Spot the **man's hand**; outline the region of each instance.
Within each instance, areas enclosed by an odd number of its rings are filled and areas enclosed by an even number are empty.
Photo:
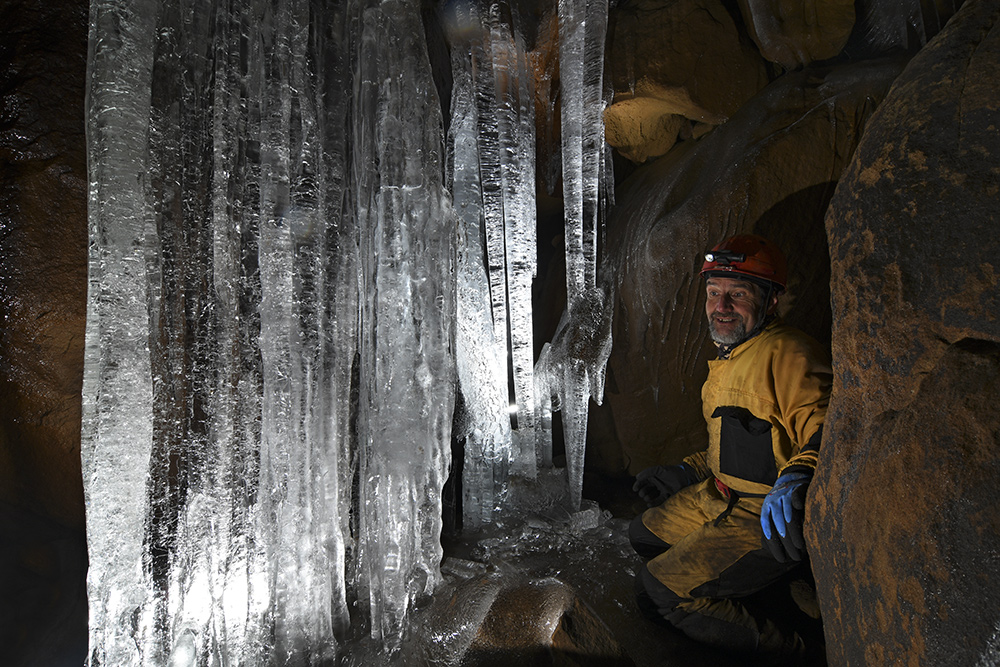
[[[647,468],[637,474],[633,490],[651,507],[661,504],[672,495],[681,489],[698,481],[694,471],[690,466],[683,464],[668,466],[655,466]]]
[[[789,560],[801,561],[806,553],[803,532],[804,509],[806,493],[812,474],[804,472],[792,472],[781,475],[775,482],[772,489],[765,498],[762,509],[761,522],[765,543],[776,560],[783,563]]]

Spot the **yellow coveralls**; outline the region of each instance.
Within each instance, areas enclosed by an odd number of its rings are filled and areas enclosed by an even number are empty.
[[[794,652],[797,639],[781,632],[770,620],[754,615],[739,599],[765,588],[791,570],[797,563],[778,563],[762,545],[761,506],[777,477],[788,469],[814,471],[832,382],[832,372],[827,354],[815,340],[777,318],[759,334],[734,348],[727,357],[709,361],[709,374],[702,391],[703,410],[709,433],[709,448],[684,459],[701,480],[641,514],[639,531],[650,538],[641,548],[632,537],[637,550],[648,555],[659,551],[636,575],[640,602],[647,612],[655,612],[695,639],[741,651]]]

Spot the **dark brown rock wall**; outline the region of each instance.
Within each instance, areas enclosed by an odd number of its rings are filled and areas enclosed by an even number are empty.
[[[764,58],[791,70],[818,61],[826,60],[837,56],[846,43],[854,26],[855,14],[854,3],[848,0],[738,0],[741,11],[750,33]]]
[[[871,121],[854,160],[837,189],[827,221],[832,267],[833,353],[836,378],[818,474],[809,502],[809,539],[832,665],[995,665],[999,586],[997,582],[1000,515],[995,496],[1000,478],[1000,344],[997,238],[1000,185],[1000,1],[970,0],[934,40],[913,59]]]
[[[775,240],[788,256],[792,274],[782,308],[788,320],[822,340],[829,340],[828,262],[823,220],[828,202],[872,110],[901,69],[899,61],[878,61],[837,69],[815,69],[789,74],[764,89],[729,121],[699,141],[690,141],[651,165],[637,171],[617,192],[618,204],[609,222],[608,251],[617,288],[612,354],[608,367],[606,399],[628,470],[633,474],[647,465],[674,461],[705,445],[705,426],[700,407],[700,392],[710,355],[699,274],[704,251],[729,235],[751,230]]]
[[[610,28],[608,66],[616,97],[651,96],[671,102],[675,112],[693,119],[721,122],[732,115],[768,82],[765,63],[720,0],[632,0],[616,10]]]
[[[27,2],[5,2],[0,10],[0,361],[0,501],[15,503],[74,526],[83,526],[83,503],[80,467],[80,401],[86,297],[86,177],[83,97],[86,67],[88,3],[62,3],[53,7],[38,0]]]
[[[745,30],[719,0],[635,0],[613,10],[610,15],[607,61],[607,68],[614,91],[614,102],[604,113],[606,140],[623,157],[640,164],[667,153],[681,136],[690,137],[726,120],[768,83],[767,65],[747,36]]]

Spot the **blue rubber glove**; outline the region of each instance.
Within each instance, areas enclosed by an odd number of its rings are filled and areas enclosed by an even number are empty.
[[[637,474],[633,490],[651,507],[661,504],[668,498],[681,489],[698,481],[696,472],[689,466],[683,463],[678,465],[666,466],[655,466],[644,469]]]
[[[789,472],[778,477],[763,503],[761,518],[764,542],[776,560],[783,563],[789,560],[801,561],[806,553],[803,532],[804,509],[806,493],[812,474],[804,472]]]

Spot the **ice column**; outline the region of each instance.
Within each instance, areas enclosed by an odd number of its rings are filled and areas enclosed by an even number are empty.
[[[512,455],[511,426],[508,410],[506,338],[497,339],[493,321],[490,286],[483,259],[483,196],[480,180],[479,130],[473,67],[474,60],[481,65],[483,57],[481,22],[473,4],[456,7],[448,25],[452,46],[453,82],[449,141],[450,155],[449,171],[455,214],[458,222],[457,315],[455,351],[461,401],[456,437],[465,439],[462,478],[464,527],[473,529],[490,522],[504,497]]]
[[[83,395],[82,466],[86,501],[90,563],[88,574],[91,664],[138,665],[145,638],[134,629],[134,619],[146,606],[151,577],[144,566],[144,528],[147,506],[145,480],[152,443],[152,380],[150,369],[145,242],[148,213],[144,194],[145,144],[149,121],[149,99],[133,91],[148,91],[152,65],[151,41],[158,9],[157,2],[136,2],[120,13],[96,4],[92,12],[89,64],[90,81],[117,81],[118,86],[90,86],[90,102],[87,112],[91,165],[89,180],[89,230],[92,241],[89,251],[88,304]]]
[[[388,1],[365,9],[355,110],[355,168],[358,174],[357,197],[363,263],[362,280],[361,391],[359,425],[362,506],[360,524],[362,585],[368,587],[373,635],[391,649],[399,645],[407,609],[416,597],[431,592],[440,579],[441,490],[447,474],[454,398],[454,377],[452,339],[454,304],[454,220],[443,182],[443,126],[424,42],[418,1]]]
[[[343,112],[347,108],[330,95],[327,77],[342,77],[335,63],[344,57],[337,42],[327,43],[330,28],[344,23],[342,14],[320,11],[309,0],[290,0],[261,6],[256,14],[263,21],[254,47],[260,50],[254,86],[260,102],[259,248],[262,391],[260,461],[259,514],[269,578],[273,587],[269,618],[273,622],[276,657],[284,664],[315,664],[335,657],[334,627],[346,628],[344,518],[350,511],[340,487],[350,480],[341,469],[351,456],[346,407],[350,388],[350,362],[355,348],[357,259],[352,220],[342,220],[343,185],[335,176],[342,172]]]
[[[516,412],[514,472],[533,479],[537,469],[535,439],[534,356],[531,321],[531,282],[535,274],[535,220],[534,113],[531,80],[528,75],[525,48],[520,37],[516,10],[501,20],[501,3],[494,2],[483,12],[479,12],[475,3],[457,10],[458,19],[471,34],[470,48],[475,82],[479,159],[487,265],[493,312],[494,338],[510,355]]]
[[[567,269],[567,312],[554,341],[545,348],[538,364],[540,405],[539,412],[544,421],[549,417],[551,397],[556,396],[558,408],[562,410],[571,505],[580,506],[589,399],[602,400],[604,367],[610,353],[609,296],[597,283],[600,194],[600,178],[605,162],[603,124],[603,63],[608,7],[607,0],[559,0],[561,122],[566,265]]]
[[[335,658],[334,631],[347,623],[344,571],[351,457],[347,410],[358,315],[356,227],[344,223],[344,106],[324,89],[346,79],[342,14],[324,13],[305,0],[233,5],[182,2],[128,3],[94,0],[92,12],[88,123],[91,252],[82,440],[90,559],[90,663],[103,665],[314,664]]]
[[[517,11],[512,6],[509,26],[500,18],[502,3],[492,3],[489,12],[489,50],[486,54],[492,58],[500,148],[500,163],[509,319],[509,333],[517,425],[516,433],[519,451],[516,472],[533,479],[537,469],[535,388],[533,379],[534,363],[531,284],[536,272],[536,218],[534,153],[535,143],[533,94],[527,68],[526,49],[521,36]]]
[[[508,356],[515,403],[512,472],[534,479],[537,469],[535,393],[531,315],[531,283],[536,271],[535,226],[535,152],[533,92],[517,10],[502,2],[454,3],[448,10],[450,38],[458,46],[453,67],[456,78],[472,82],[476,131],[475,142],[465,154],[477,161],[482,223],[494,340],[506,383]],[[473,444],[472,457],[479,456]]]

